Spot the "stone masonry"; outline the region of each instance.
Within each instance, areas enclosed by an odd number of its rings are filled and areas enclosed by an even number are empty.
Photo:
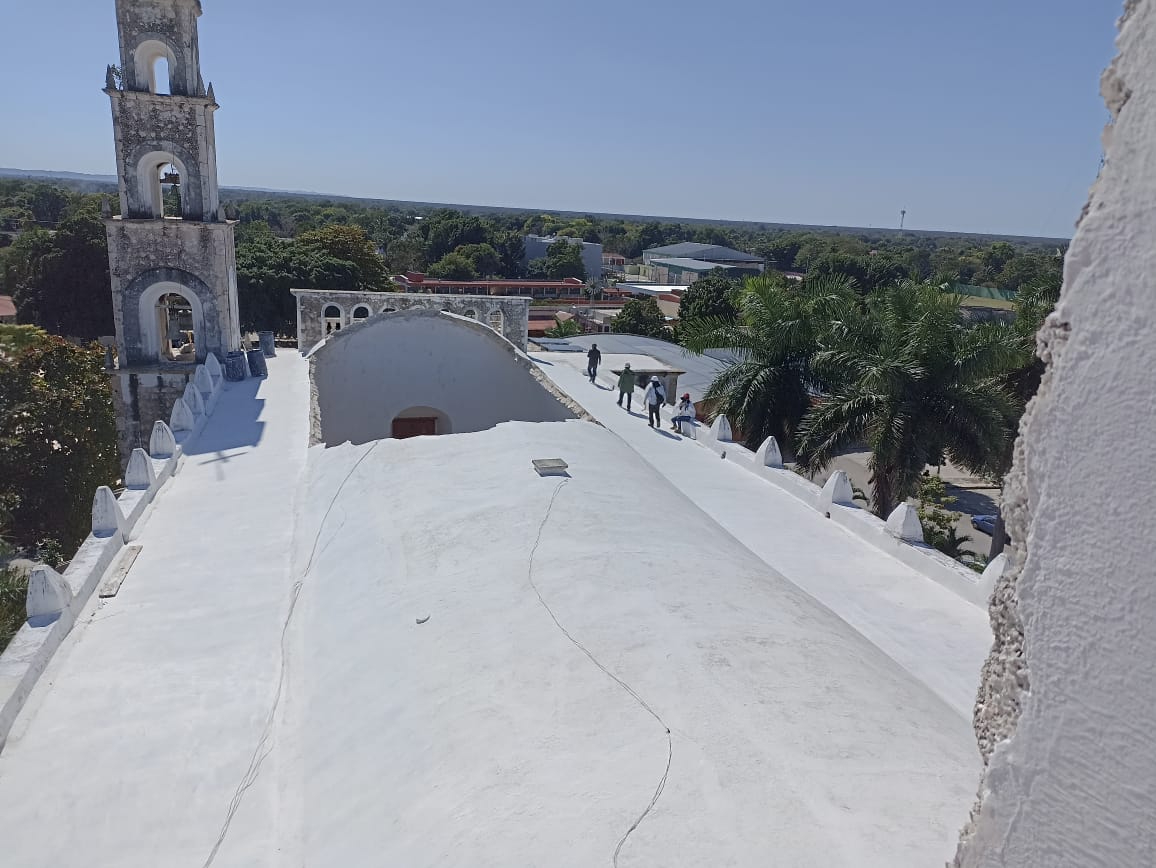
[[[191,310],[196,362],[203,363],[211,352],[220,360],[241,347],[233,226],[221,219],[213,116],[218,108],[212,85],[205,86],[200,67],[198,20],[202,12],[200,0],[116,0],[120,55],[119,66],[107,68],[104,91],[111,103],[121,215],[105,214],[119,370],[111,374],[123,455],[143,442],[156,420],[167,420],[174,401],[194,374],[194,365],[174,362],[166,350],[169,339],[167,296],[181,296]],[[180,216],[164,216],[163,186],[176,180],[180,193]],[[167,66],[167,79],[159,80],[162,60]]]
[[[386,312],[417,309],[442,310],[476,320],[487,325],[491,325],[491,317],[501,314],[501,334],[522,352],[528,348],[528,326],[530,299],[516,297],[439,295],[387,292],[361,292],[294,289],[293,293],[297,298],[299,350],[306,353],[326,337],[326,308],[336,308],[342,328],[359,321]]]
[[[126,464],[134,448],[148,448],[150,435],[156,421],[169,422],[174,402],[183,395],[186,385],[193,380],[194,369],[187,370],[155,371],[111,371],[110,384],[114,407],[118,420],[118,444],[122,462]]]

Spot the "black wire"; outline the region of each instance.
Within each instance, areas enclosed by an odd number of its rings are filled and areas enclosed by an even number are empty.
[[[298,600],[313,566],[321,536],[336,504],[346,485],[360,466],[380,444],[380,440],[375,442],[358,460],[344,478],[334,495],[320,523],[307,565],[300,578],[292,585],[288,610],[282,624],[280,643],[279,672],[275,694],[261,734],[255,747],[248,766],[235,791],[218,837],[202,868],[209,868],[215,861],[226,838],[232,822],[242,803],[244,796],[257,780],[264,761],[271,753],[273,748],[269,744],[272,734],[276,715],[283,695],[286,671],[286,644],[289,628],[297,607]]]
[[[564,627],[543,597],[533,578],[534,561],[541,542],[543,533],[551,515],[558,496],[569,480],[563,479],[555,489],[538,530],[530,555],[528,569],[528,580],[540,603],[563,635],[591,661],[596,667],[617,684],[663,727],[668,741],[668,758],[664,772],[647,807],[627,830],[618,842],[613,855],[612,864],[617,868],[620,852],[630,836],[653,810],[665,789],[673,759],[673,742],[670,728],[656,711],[629,685],[604,666],[595,656]]]

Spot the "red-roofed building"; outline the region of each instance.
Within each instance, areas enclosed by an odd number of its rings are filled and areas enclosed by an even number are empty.
[[[455,280],[431,278],[420,272],[408,272],[402,275],[395,276],[392,280],[406,292],[453,295],[515,296],[537,299],[562,299],[577,300],[583,298],[584,281],[576,278],[558,280],[532,279],[514,280],[492,279],[470,280]]]
[[[0,296],[0,323],[15,323],[17,314],[15,306],[12,298],[7,296]]]

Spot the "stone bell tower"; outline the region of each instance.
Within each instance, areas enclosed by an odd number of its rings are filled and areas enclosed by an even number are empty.
[[[217,105],[211,83],[206,89],[200,70],[198,20],[202,13],[201,0],[116,0],[121,65],[107,69],[105,92],[111,100],[121,215],[106,218],[119,371],[119,388],[114,381],[122,423],[122,447],[138,446],[156,419],[167,419],[173,401],[211,352],[221,362],[228,352],[241,349],[233,226],[222,218],[218,189],[214,121]]]

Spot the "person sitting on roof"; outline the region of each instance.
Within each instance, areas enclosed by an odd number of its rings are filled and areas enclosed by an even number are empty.
[[[691,401],[689,393],[683,395],[675,410],[672,420],[672,430],[681,432],[683,423],[689,424],[694,422],[696,415],[696,409]]]

